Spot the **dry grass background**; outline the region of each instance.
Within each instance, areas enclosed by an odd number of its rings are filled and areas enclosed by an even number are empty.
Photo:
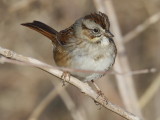
[[[44,22],[58,30],[64,29],[72,24],[76,19],[96,10],[93,0],[82,0],[80,1],[70,0],[7,0],[0,0],[0,46],[13,50],[21,54],[39,59],[48,63],[54,65],[52,57],[52,46],[49,40],[41,35],[20,25],[22,23],[37,20]],[[34,68],[9,64],[0,64],[0,120],[27,120],[33,112],[34,110],[55,86],[61,84],[56,78],[40,70]],[[125,44],[127,56],[132,70],[136,70],[155,67],[159,70],[160,63],[160,57],[159,53],[160,49],[160,23],[159,21],[151,25],[140,34],[130,41]],[[160,11],[160,0],[136,0],[132,1],[124,0],[113,0],[113,5],[115,9],[121,31],[124,36],[146,20],[147,19]],[[143,115],[146,120],[160,120],[160,109],[159,104],[160,98],[159,91],[160,93],[160,88],[156,89],[156,85],[160,87],[160,77],[159,71],[152,73],[133,76],[137,94],[138,96],[139,102]],[[81,115],[81,120],[86,120],[111,119],[122,120],[122,118],[109,111],[102,109],[100,111],[93,101],[82,94],[75,88],[69,85],[66,90],[70,95],[75,105],[71,111],[78,111]],[[38,120],[69,120],[73,119],[70,109],[68,110],[62,98],[57,95],[41,114]],[[114,76],[106,76],[96,82],[104,92],[108,99],[124,108],[123,102],[120,96]],[[151,91],[149,95],[153,96],[146,102],[140,100],[151,86],[152,85]],[[111,20],[111,26],[115,26],[114,25]],[[55,81],[54,85],[50,80]]]

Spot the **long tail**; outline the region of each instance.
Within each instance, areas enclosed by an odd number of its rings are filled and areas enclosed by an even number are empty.
[[[30,28],[42,34],[47,37],[56,45],[57,44],[56,35],[58,32],[52,28],[45,24],[41,22],[37,21],[33,21],[32,23],[24,23],[20,25],[22,25]]]

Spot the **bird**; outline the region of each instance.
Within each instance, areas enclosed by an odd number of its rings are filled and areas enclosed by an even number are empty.
[[[105,13],[99,12],[95,12],[84,16],[78,19],[69,27],[63,30],[59,31],[59,32],[54,29],[51,27],[39,21],[35,21],[21,24],[22,25],[32,29],[42,34],[47,37],[51,40],[54,47],[53,52],[53,57],[55,62],[57,66],[62,67],[74,69],[86,70],[103,71],[107,71],[112,67],[115,62],[115,59],[117,54],[117,50],[116,45],[113,39],[113,35],[110,31],[110,22],[107,15]],[[105,74],[103,73],[89,73],[72,71],[68,73],[75,77],[84,82],[93,81],[100,78]]]

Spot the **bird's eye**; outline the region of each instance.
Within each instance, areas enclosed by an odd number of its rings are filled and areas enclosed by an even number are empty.
[[[93,33],[99,33],[100,31],[98,28],[94,28],[93,31]]]

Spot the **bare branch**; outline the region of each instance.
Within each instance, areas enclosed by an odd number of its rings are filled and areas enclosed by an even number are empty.
[[[66,88],[62,87],[62,85],[58,84],[60,85],[56,86],[56,88],[52,90],[51,91],[42,101],[34,110],[30,116],[28,120],[38,120],[39,117],[47,106],[50,104],[48,103],[52,103],[51,102],[58,94],[60,92],[64,89]]]
[[[157,13],[146,20],[141,24],[139,25],[134,29],[130,32],[125,35],[123,39],[125,43],[126,43],[130,41],[144,31],[149,27],[154,24],[160,20],[160,12],[158,13]]]
[[[160,90],[160,75],[158,75],[153,82],[147,89],[145,92],[141,97],[139,101],[139,103],[142,109],[143,108],[147,105],[148,101],[149,103],[150,101],[154,96],[157,92],[158,93],[159,88]]]
[[[154,73],[158,70],[155,68],[144,69],[132,71],[128,72],[125,72],[121,73],[123,72],[111,71],[103,71],[87,70],[77,69],[71,68],[67,68],[55,66],[51,66],[55,69],[62,70],[62,71],[75,72],[90,73],[98,73],[110,75],[123,75],[127,76],[134,75],[146,74],[150,73]],[[4,57],[1,57],[0,63],[5,63],[3,62],[16,64],[27,65],[34,66],[34,64],[30,63],[26,63],[15,60],[8,59]],[[41,66],[46,66],[44,65],[43,65]],[[49,67],[48,65],[47,67]]]
[[[73,101],[69,95],[68,94],[65,88],[68,86],[66,84],[63,88],[62,85],[63,84],[58,84],[52,81],[53,83],[54,86],[55,84],[55,88],[52,90],[50,92],[40,103],[34,110],[30,116],[28,120],[38,120],[40,116],[47,106],[53,101],[56,96],[57,98],[57,95],[59,95],[65,104],[67,108],[70,112],[73,119],[74,120],[86,120],[85,116],[83,115],[82,115],[81,111],[77,110],[75,110],[75,105]]]
[[[124,76],[135,75],[146,74],[150,73],[154,73],[158,70],[155,68],[149,68],[151,69],[146,69],[138,70],[127,72],[120,73],[115,71],[116,72],[111,72],[108,74],[121,75],[126,75]]]
[[[71,76],[70,81],[66,81],[71,84],[77,88],[83,93],[91,98],[95,101],[102,105],[104,107],[125,118],[129,120],[140,120],[140,118],[134,115],[133,114],[126,111],[120,107],[116,105],[115,105],[108,100],[107,101],[102,97],[101,96],[97,98],[98,94],[86,83],[82,82],[76,78]],[[59,70],[56,69],[50,65],[47,64],[33,58],[23,56],[16,53],[7,49],[0,47],[0,62],[2,57],[3,63],[4,62],[6,61],[3,58],[4,56],[7,59],[20,62],[23,63],[28,64],[41,69],[51,74],[60,78],[63,72]]]

